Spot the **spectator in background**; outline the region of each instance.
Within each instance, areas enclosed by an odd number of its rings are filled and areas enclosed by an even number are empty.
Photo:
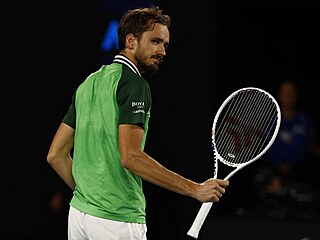
[[[319,157],[319,150],[314,141],[314,132],[312,118],[306,113],[298,108],[298,102],[299,96],[297,84],[293,81],[287,80],[281,83],[278,89],[278,101],[280,106],[282,118],[278,135],[273,144],[267,152],[267,163],[260,167],[254,177],[255,183],[259,193],[260,199],[265,204],[279,210],[277,214],[283,215],[288,213],[288,209],[294,209],[289,207],[290,202],[310,202],[314,201],[315,193],[312,182],[307,182],[311,179],[307,177],[311,170],[312,164],[309,163],[312,155]],[[299,193],[303,193],[304,199],[299,196]]]
[[[289,181],[297,178],[298,176],[297,171],[299,171],[299,166],[302,165],[311,145],[312,137],[312,126],[310,117],[305,113],[298,109],[297,105],[298,101],[298,90],[296,84],[292,81],[288,80],[281,83],[278,90],[278,99],[281,111],[282,118],[279,133],[273,144],[268,152],[268,154],[278,176],[282,181]]]

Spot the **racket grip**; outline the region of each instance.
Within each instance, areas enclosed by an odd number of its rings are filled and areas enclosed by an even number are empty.
[[[197,239],[201,228],[210,210],[213,203],[211,202],[205,202],[207,203],[203,203],[192,225],[187,234],[188,235],[192,237]]]

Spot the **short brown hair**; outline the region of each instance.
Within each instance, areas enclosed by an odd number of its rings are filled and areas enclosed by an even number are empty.
[[[162,10],[157,6],[151,6],[149,7],[137,8],[129,10],[124,14],[120,20],[120,23],[118,27],[118,46],[120,50],[124,49],[126,41],[126,35],[130,33],[139,38],[144,32],[151,30],[155,23],[159,23],[166,26],[170,29],[170,18],[168,15],[164,14]]]

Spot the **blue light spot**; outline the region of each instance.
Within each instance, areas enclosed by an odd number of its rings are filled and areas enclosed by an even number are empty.
[[[119,21],[115,20],[111,20],[107,28],[106,32],[102,41],[101,48],[103,51],[107,51],[118,50],[118,43],[117,30],[119,23]]]

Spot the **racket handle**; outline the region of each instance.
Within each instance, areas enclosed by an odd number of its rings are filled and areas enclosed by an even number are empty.
[[[203,203],[192,225],[187,234],[188,235],[192,237],[197,239],[201,228],[210,210],[213,203],[211,202],[205,202],[207,203]]]

